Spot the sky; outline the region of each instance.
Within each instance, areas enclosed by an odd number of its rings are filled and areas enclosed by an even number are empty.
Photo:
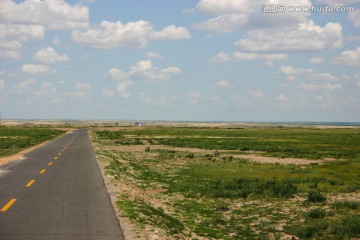
[[[147,120],[200,121],[301,121],[360,122],[360,0],[188,0],[184,1],[164,0],[0,0],[0,111],[3,119],[92,119]]]

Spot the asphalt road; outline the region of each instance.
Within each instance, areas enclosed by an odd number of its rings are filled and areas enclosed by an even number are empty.
[[[20,239],[33,240],[63,239],[70,240],[120,240],[124,238],[109,197],[104,184],[103,179],[92,149],[87,130],[83,129],[65,135],[26,155],[26,159],[8,164],[0,167],[0,240],[16,240]]]

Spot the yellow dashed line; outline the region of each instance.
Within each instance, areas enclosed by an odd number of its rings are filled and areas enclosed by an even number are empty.
[[[33,180],[29,181],[29,182],[26,186],[26,187],[30,187],[35,181],[36,180]]]
[[[16,199],[11,199],[0,211],[1,212],[5,212],[15,203]]]
[[[43,169],[38,173],[42,174],[46,172],[46,169]]]
[[[58,158],[59,157],[54,157],[54,160],[57,160]]]
[[[60,153],[62,152],[58,153],[58,156],[61,156],[62,153]]]
[[[49,166],[53,165],[53,162],[49,162],[48,164]]]

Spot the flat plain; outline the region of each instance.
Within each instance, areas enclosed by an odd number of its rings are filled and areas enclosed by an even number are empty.
[[[92,139],[98,159],[111,188],[113,197],[121,216],[121,222],[130,226],[131,231],[124,230],[125,239],[292,239],[293,237],[303,239],[345,239],[360,238],[360,128],[282,127],[272,125],[264,126],[227,127],[223,126],[154,126],[141,127],[114,127],[92,129]]]

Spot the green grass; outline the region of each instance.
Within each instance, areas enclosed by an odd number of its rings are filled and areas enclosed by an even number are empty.
[[[332,196],[351,194],[358,194],[360,187],[360,150],[359,129],[328,129],[316,130],[305,128],[292,128],[286,129],[264,128],[235,129],[148,127],[146,128],[130,128],[119,131],[96,131],[95,138],[101,149],[98,153],[100,159],[107,159],[107,173],[125,184],[133,184],[140,189],[162,189],[161,193],[150,197],[160,202],[163,207],[154,206],[144,200],[140,200],[135,196],[119,197],[118,206],[125,211],[130,218],[141,226],[153,225],[165,229],[171,239],[175,233],[180,239],[193,234],[200,237],[219,239],[272,239],[279,238],[285,234],[295,235],[303,239],[342,239],[359,238],[360,234],[357,230],[359,217],[359,202],[349,201],[334,201]],[[294,157],[318,159],[338,157],[339,161],[304,166],[271,164],[261,164],[247,161],[245,151],[262,151],[258,154],[282,157]],[[130,144],[136,146],[140,143],[145,145],[140,152],[121,151],[122,146]],[[206,152],[174,149],[171,147],[180,147],[210,149]],[[156,144],[168,145],[168,149],[157,149]]]
[[[65,132],[60,130],[50,128],[36,127],[0,127],[0,157],[7,156],[18,152],[22,150],[33,146],[45,141],[50,140]]]
[[[255,151],[261,151],[270,156],[281,157],[291,157],[317,159],[329,158],[355,160],[360,160],[360,129],[321,129],[299,128],[283,128],[285,129],[269,128],[219,129],[213,128],[176,128],[153,127],[137,129],[130,128],[126,130],[116,132],[110,131],[100,131],[97,133],[100,138],[105,138],[119,141],[126,139],[122,144],[126,144],[137,141],[134,139],[152,139],[151,141],[166,145],[178,147],[186,147],[207,149],[228,150]],[[133,138],[125,138],[130,135],[135,137]],[[166,139],[161,137],[166,135]]]

